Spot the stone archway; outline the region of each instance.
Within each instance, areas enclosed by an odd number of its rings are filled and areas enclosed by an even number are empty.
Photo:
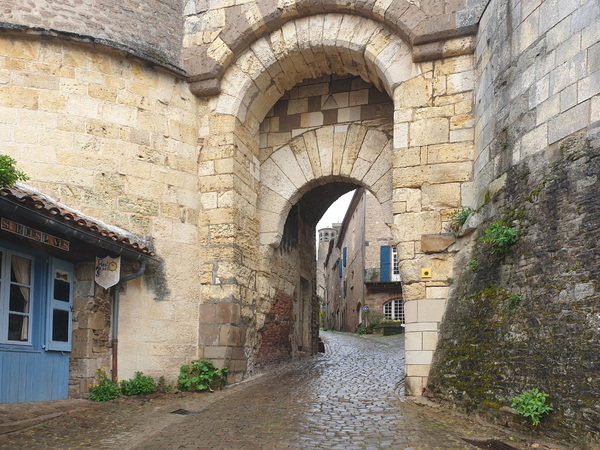
[[[261,166],[261,187],[257,205],[260,221],[260,243],[277,247],[280,242],[286,217],[290,209],[300,198],[317,184],[324,184],[330,182],[345,182],[365,187],[374,193],[386,212],[385,222],[391,225],[393,221],[392,212],[392,142],[390,137],[380,130],[372,129],[360,124],[338,126],[334,125],[324,126],[315,131],[310,131],[294,138],[289,143],[278,148]]]
[[[474,131],[472,115],[473,61],[469,54],[415,64],[409,46],[384,25],[362,17],[339,14],[320,14],[288,21],[280,28],[252,42],[228,68],[222,78],[220,95],[211,100],[212,114],[209,120],[201,164],[209,176],[201,181],[202,196],[211,200],[212,211],[203,218],[208,229],[216,231],[221,243],[230,246],[229,254],[213,251],[214,234],[207,241],[203,277],[203,297],[205,302],[234,304],[241,323],[249,324],[245,338],[244,358],[249,358],[252,367],[252,353],[262,321],[256,314],[275,293],[269,285],[267,267],[285,226],[285,214],[311,185],[327,182],[327,177],[370,186],[372,190],[389,193],[382,203],[389,202],[393,216],[393,232],[401,261],[400,267],[407,313],[407,390],[419,394],[424,385],[435,346],[435,336],[444,310],[453,255],[440,250],[429,255],[421,250],[422,235],[441,233],[448,212],[468,199],[472,168]],[[344,152],[338,169],[334,164],[335,146],[311,147],[316,138],[335,143],[335,127],[319,126],[281,144],[272,155],[261,155],[258,136],[263,118],[288,89],[304,80],[330,74],[356,75],[385,90],[393,101],[393,137],[388,147],[389,161],[364,151],[366,157],[344,162]],[[220,267],[236,274],[224,285]],[[421,277],[422,268],[431,268],[431,280]],[[290,161],[290,167],[282,170],[277,161]],[[231,347],[225,338],[218,346]],[[241,346],[241,338],[235,341],[236,348]],[[389,188],[375,186],[379,182]]]

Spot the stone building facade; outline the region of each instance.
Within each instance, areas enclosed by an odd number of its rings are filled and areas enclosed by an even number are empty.
[[[382,220],[383,214],[381,206],[373,195],[361,188],[355,191],[337,236],[330,244],[322,266],[317,267],[317,278],[322,273],[325,280],[325,327],[341,331],[357,332],[359,328],[366,325],[367,319],[364,315],[364,307],[368,306],[373,311],[390,315],[389,307],[384,306],[397,299],[400,310],[393,318],[400,317],[404,318],[401,283],[397,253],[390,227]]]
[[[546,311],[570,311],[560,323],[547,322],[536,355],[555,355],[549,329],[584,329],[575,359],[567,357],[563,371],[547,378],[542,371],[520,375],[514,386],[494,385],[506,397],[531,381],[561,397],[555,416],[595,432],[598,391],[590,387],[583,404],[571,399],[589,377],[588,386],[598,386],[598,372],[587,356],[597,353],[597,278],[590,238],[599,223],[592,194],[598,190],[593,165],[598,149],[597,131],[600,111],[598,54],[599,38],[598,1],[449,0],[333,2],[329,0],[206,2],[202,0],[130,2],[7,1],[0,14],[0,140],[4,152],[16,158],[33,188],[78,211],[146,239],[161,262],[121,293],[118,376],[127,378],[140,370],[150,375],[174,377],[182,363],[206,357],[231,367],[231,379],[236,382],[259,367],[314,351],[318,328],[315,277],[314,224],[338,195],[361,186],[377,197],[396,245],[406,311],[406,380],[408,393],[420,394],[429,383],[442,396],[464,391],[443,375],[459,364],[448,351],[456,324],[471,316],[457,288],[474,276],[464,266],[473,251],[474,233],[448,248],[423,247],[422,236],[443,233],[450,212],[461,204],[476,209],[467,227],[481,233],[491,220],[512,218],[513,203],[523,203],[523,213],[553,222],[557,241],[537,242],[547,227],[531,225],[516,262],[525,274],[538,269],[540,248],[550,256],[552,272],[566,289],[551,292],[549,282],[518,281],[504,262],[494,274],[508,291],[526,284],[533,298],[551,298]],[[425,342],[440,330],[438,353]],[[84,375],[90,377],[99,361],[90,361]],[[575,276],[566,283],[562,274],[568,265]],[[538,310],[531,302],[527,317],[532,320]],[[481,400],[489,388],[469,394]],[[516,355],[526,340],[513,343]],[[577,228],[587,232],[570,237]]]

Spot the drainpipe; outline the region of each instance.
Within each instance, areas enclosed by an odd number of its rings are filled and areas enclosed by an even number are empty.
[[[362,251],[362,266],[363,270],[362,273],[363,278],[362,287],[362,299],[363,309],[366,304],[365,301],[365,287],[366,259],[365,255],[366,251],[366,196],[366,189],[363,193],[363,228]],[[368,326],[368,314],[365,321],[365,327]]]
[[[144,274],[146,266],[146,262],[142,261],[140,268],[137,273],[133,274],[121,279],[113,288],[113,314],[112,346],[112,381],[116,383],[118,363],[117,365],[118,357],[118,323],[119,301],[120,286],[122,284],[139,277]]]

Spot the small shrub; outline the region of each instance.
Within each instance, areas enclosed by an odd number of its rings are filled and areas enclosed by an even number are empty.
[[[322,309],[321,308],[319,312],[321,328],[325,329],[325,311]]]
[[[509,300],[511,306],[516,307],[520,304],[522,300],[522,296],[518,294],[513,293],[508,296],[508,300]]]
[[[512,407],[517,406],[517,412],[525,417],[530,419],[533,426],[537,426],[539,423],[542,415],[552,411],[551,407],[545,404],[547,398],[549,394],[540,391],[536,388],[529,391],[525,391],[520,395],[517,396],[512,399]]]
[[[475,272],[477,271],[477,258],[472,258],[467,265],[467,268],[472,271]]]
[[[104,368],[97,370],[95,371],[98,375],[99,379],[98,383],[95,385],[90,385],[90,399],[97,402],[104,402],[110,400],[115,399],[120,396],[121,392],[119,385],[111,381]]]
[[[357,334],[362,335],[366,334],[366,328],[363,327],[359,329],[359,333]]]
[[[14,186],[17,181],[27,181],[29,178],[25,173],[19,170],[15,169],[16,160],[6,155],[0,155],[0,188],[9,188]]]
[[[510,247],[515,244],[517,233],[514,228],[502,225],[501,221],[495,221],[485,231],[484,235],[480,237],[480,241],[488,247],[489,247],[493,256],[501,256],[507,253]]]
[[[461,205],[459,209],[454,210],[453,212],[449,214],[449,222],[448,226],[450,230],[455,233],[458,233],[472,212],[472,209],[468,207],[466,208]]]
[[[145,395],[154,392],[155,388],[154,380],[148,376],[143,376],[142,372],[136,372],[135,378],[129,380],[125,380],[121,382],[121,393],[127,396],[141,395]]]
[[[178,386],[180,390],[185,391],[190,390],[203,391],[207,390],[213,393],[213,388],[217,388],[222,389],[226,382],[226,375],[228,372],[228,368],[218,369],[211,361],[205,360],[202,361],[194,360],[191,365],[185,365],[181,367],[178,379]]]

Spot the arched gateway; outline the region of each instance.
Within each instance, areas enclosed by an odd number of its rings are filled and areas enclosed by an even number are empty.
[[[444,52],[433,52],[432,60],[417,63],[411,45],[382,22],[352,14],[323,13],[293,19],[236,49],[235,58],[225,63],[218,96],[212,98],[208,134],[201,156],[201,164],[213,171],[210,183],[200,179],[201,195],[217,197],[213,212],[201,218],[213,228],[228,231],[214,237],[232,249],[213,257],[214,240],[207,245],[204,263],[203,310],[230,308],[230,323],[213,322],[220,329],[218,342],[208,339],[201,346],[205,356],[226,360],[236,373],[288,357],[299,352],[313,352],[317,333],[314,275],[314,224],[304,211],[315,208],[314,192],[319,192],[321,213],[336,199],[326,195],[328,186],[364,186],[373,192],[382,205],[398,248],[406,314],[406,363],[408,392],[420,393],[425,383],[437,339],[437,329],[443,313],[454,256],[443,247],[428,246],[427,235],[442,233],[448,212],[461,205],[471,179],[474,135],[472,112],[473,68],[468,46],[464,40],[449,41],[440,46],[452,57],[442,58]],[[369,91],[385,90],[389,109],[382,108],[378,116],[368,117]],[[331,84],[345,76],[361,77],[363,86],[334,89]],[[422,268],[430,268],[431,278],[421,277]],[[313,247],[307,259],[303,239]],[[218,275],[223,266],[230,275],[229,280]],[[299,85],[293,99],[285,93]],[[301,203],[308,196],[311,207]],[[283,100],[285,111],[277,107]],[[363,103],[358,98],[367,95]]]

